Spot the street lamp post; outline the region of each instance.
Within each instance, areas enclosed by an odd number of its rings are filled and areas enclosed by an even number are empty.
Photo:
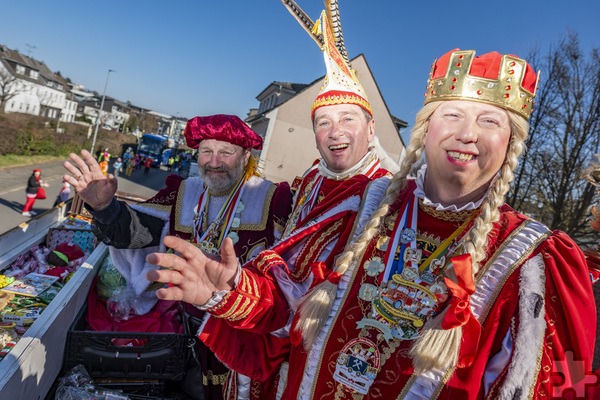
[[[97,135],[100,123],[101,118],[101,114],[103,110],[103,106],[105,101],[106,91],[109,79],[110,73],[112,72],[116,72],[115,70],[109,69],[107,73],[105,84],[100,106],[99,113],[97,119],[94,133],[93,138],[93,140],[90,152],[93,156],[96,142]]]
[[[178,125],[178,117],[179,111],[178,111],[175,116],[173,120],[173,121],[170,134],[171,138],[175,139]]]

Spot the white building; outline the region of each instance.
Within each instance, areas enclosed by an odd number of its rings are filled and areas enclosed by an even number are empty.
[[[72,100],[68,100],[67,83],[59,74],[53,72],[42,62],[26,56],[5,46],[0,45],[0,106],[7,112],[16,112],[42,116],[67,122],[72,122],[75,117],[76,105]]]

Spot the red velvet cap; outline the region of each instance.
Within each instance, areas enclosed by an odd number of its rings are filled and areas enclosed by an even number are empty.
[[[40,172],[42,172],[41,169],[37,168],[35,168],[34,170],[33,168],[33,173],[38,172],[42,173]]]
[[[185,129],[185,136],[187,145],[191,148],[196,149],[201,141],[207,139],[213,139],[221,141],[225,141],[245,148],[262,149],[262,138],[237,116],[231,115],[218,114],[204,117],[198,116],[193,118],[188,121]]]

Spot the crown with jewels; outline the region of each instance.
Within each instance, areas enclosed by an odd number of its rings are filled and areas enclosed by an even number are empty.
[[[502,55],[496,52],[487,53],[480,56],[475,56],[475,51],[454,49],[444,55],[433,63],[428,81],[424,104],[434,101],[451,100],[469,100],[482,102],[494,105],[517,113],[528,119],[531,113],[539,76],[526,61],[513,55]]]

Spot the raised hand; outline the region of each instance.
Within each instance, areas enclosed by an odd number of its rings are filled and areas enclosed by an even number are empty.
[[[111,202],[117,190],[117,179],[111,174],[105,176],[102,172],[98,163],[87,150],[81,150],[81,157],[73,153],[69,154],[69,160],[65,161],[63,165],[70,174],[64,175],[64,179],[71,184],[81,199],[96,210],[101,210],[107,207]]]
[[[153,253],[147,256],[146,261],[152,264],[161,266],[163,269],[149,271],[146,276],[149,281],[168,283],[168,287],[157,290],[156,294],[159,299],[184,301],[196,305],[203,305],[213,296],[213,292],[223,290],[233,290],[238,266],[238,262],[231,238],[226,238],[223,242],[221,248],[221,259],[207,255],[193,244],[173,236],[166,236],[163,240],[166,247],[173,249],[175,253]]]

